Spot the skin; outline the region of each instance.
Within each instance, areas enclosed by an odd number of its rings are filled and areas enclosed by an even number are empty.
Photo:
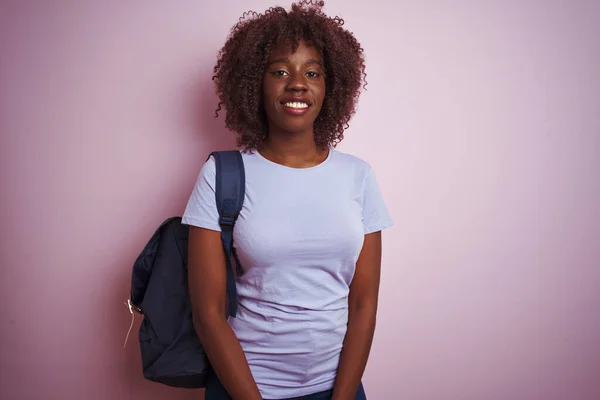
[[[325,93],[325,78],[320,55],[317,49],[301,41],[295,53],[286,52],[283,46],[276,46],[271,53],[266,66],[263,84],[264,104],[269,124],[269,133],[261,154],[271,161],[293,168],[307,168],[323,161],[327,156],[327,149],[317,149],[313,135],[313,126],[323,104]],[[226,278],[225,261],[219,232],[190,226],[188,270],[190,293],[194,326],[216,373],[233,400],[262,400],[240,344],[226,320]],[[381,232],[367,234],[356,265],[356,271],[350,287],[348,325],[334,389],[333,400],[353,400],[356,393],[366,365],[374,333],[379,289],[381,254]],[[300,116],[287,114],[283,109],[282,103],[291,97],[302,97],[311,104],[309,112]]]
[[[356,266],[356,270],[350,287],[348,324],[340,359],[332,400],[352,400],[355,396],[367,363],[375,330],[380,278],[382,246],[381,231],[366,235]]]
[[[322,107],[325,95],[325,76],[320,53],[315,47],[308,46],[301,40],[294,54],[290,54],[282,44],[274,47],[268,59],[263,80],[264,109],[267,115],[269,130],[266,142],[261,150],[261,154],[266,158],[274,162],[293,168],[304,168],[309,167],[324,160],[327,155],[327,150],[318,150],[314,140],[313,131],[314,123]],[[308,101],[310,105],[308,113],[299,116],[287,114],[283,108],[283,103],[295,98],[300,98]]]
[[[226,389],[231,398],[235,400],[263,400],[252,375],[243,351],[235,334],[226,320],[226,265],[219,232],[196,227],[190,227],[188,243],[188,280],[194,327],[211,363],[212,367]]]

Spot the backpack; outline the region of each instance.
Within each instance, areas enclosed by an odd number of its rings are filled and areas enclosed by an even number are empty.
[[[189,227],[182,224],[182,217],[170,217],[159,226],[133,264],[130,298],[126,303],[132,316],[132,329],[135,312],[144,316],[139,331],[139,341],[141,352],[143,375],[145,379],[173,387],[188,388],[201,388],[206,386],[206,378],[210,368],[210,364],[193,326],[187,279],[188,237]],[[245,190],[245,171],[240,151],[211,152],[216,164],[216,202],[220,218],[222,244],[226,255],[227,290],[227,309],[230,316],[235,317],[237,309],[236,290],[232,260],[232,255],[239,270],[239,264],[233,248],[233,228],[242,207]]]

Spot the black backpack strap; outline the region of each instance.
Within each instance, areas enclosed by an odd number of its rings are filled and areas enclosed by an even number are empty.
[[[237,260],[233,247],[233,229],[236,221],[242,208],[245,194],[245,171],[242,156],[239,151],[234,150],[232,151],[223,151],[210,153],[214,158],[216,166],[216,203],[220,218],[219,223],[222,231],[221,236],[223,247],[225,252],[227,280],[226,284],[228,311],[230,316],[235,317],[237,312],[237,293],[232,262],[231,260],[233,255]]]

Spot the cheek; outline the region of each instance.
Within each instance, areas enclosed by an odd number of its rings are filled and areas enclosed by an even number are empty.
[[[262,86],[263,98],[267,101],[271,99],[272,99],[274,90],[273,89],[273,84],[269,81],[268,77],[264,77]]]
[[[278,98],[278,94],[276,88],[272,86],[268,86],[270,87],[263,87],[263,94],[264,104],[267,106],[272,106],[276,103]]]
[[[317,87],[315,87],[313,92],[316,100],[322,105],[324,101],[326,90],[325,85],[320,85]]]

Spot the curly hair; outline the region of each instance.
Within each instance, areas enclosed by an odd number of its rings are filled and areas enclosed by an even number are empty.
[[[344,20],[338,17],[329,17],[322,12],[323,1],[302,0],[293,4],[289,12],[280,7],[273,7],[260,14],[253,11],[246,12],[232,29],[224,45],[218,54],[213,76],[219,101],[216,111],[216,118],[224,105],[226,113],[225,123],[228,128],[236,133],[238,146],[253,149],[260,149],[268,133],[268,124],[263,102],[262,86],[265,67],[271,50],[275,45],[282,44],[291,52],[295,52],[301,39],[316,48],[322,56],[325,73],[325,98],[320,112],[314,124],[314,137],[318,147],[336,146],[343,138],[349,122],[353,115],[361,90],[366,87],[365,60],[362,47],[352,33],[343,28]]]

